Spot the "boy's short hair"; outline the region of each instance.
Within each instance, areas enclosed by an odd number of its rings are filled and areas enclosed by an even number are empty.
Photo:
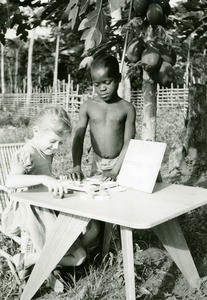
[[[108,69],[108,72],[110,76],[115,77],[119,77],[120,75],[119,68],[119,64],[117,59],[115,56],[108,54],[103,54],[105,55],[101,55],[95,56],[93,61],[90,67],[90,71],[93,71],[94,69],[103,68]]]
[[[40,127],[44,130],[51,130],[60,136],[66,133],[70,134],[71,132],[71,125],[70,118],[68,114],[62,107],[54,106],[51,106],[44,108],[38,115],[34,121],[34,125],[36,125]]]

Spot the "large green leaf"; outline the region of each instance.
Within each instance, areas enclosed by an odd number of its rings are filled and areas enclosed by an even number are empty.
[[[98,29],[102,32],[104,32],[105,24],[106,23],[105,20],[105,16],[103,11],[102,8],[96,8],[96,9],[87,15],[88,23],[89,26],[91,27],[95,26],[94,27],[100,28]]]
[[[106,19],[103,9],[103,5],[102,0],[97,0],[95,9],[89,13],[88,14],[85,19],[84,18],[79,26],[79,30],[84,30],[84,31],[81,38],[83,40],[85,40],[85,51],[98,46],[101,43],[104,32],[105,31]]]
[[[68,20],[71,21],[71,28],[73,29],[75,25],[78,14],[79,6],[78,7],[79,1],[80,0],[71,0],[67,6],[65,11],[64,14],[64,15],[68,15]]]
[[[89,27],[90,27],[90,26],[89,22],[87,18],[84,18],[81,22],[78,28],[79,31],[83,30]]]
[[[73,29],[75,25],[78,14],[78,11],[79,9],[77,5],[74,5],[72,9],[70,11],[69,15],[68,20],[71,21],[71,28]]]
[[[85,51],[86,51],[92,48],[96,47],[101,43],[102,39],[102,34],[98,28],[96,27],[92,27],[90,28],[85,30],[81,38],[81,40],[85,40]]]
[[[79,15],[81,16],[81,15],[85,13],[87,9],[90,4],[90,0],[82,0],[81,2]]]

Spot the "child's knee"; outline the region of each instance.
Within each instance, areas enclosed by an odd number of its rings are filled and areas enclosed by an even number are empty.
[[[78,249],[74,252],[73,251],[74,261],[75,266],[78,266],[82,264],[85,260],[87,256],[87,254],[84,248],[81,247]]]
[[[100,223],[98,221],[92,220],[91,230],[94,234],[94,236],[97,236],[100,231]]]

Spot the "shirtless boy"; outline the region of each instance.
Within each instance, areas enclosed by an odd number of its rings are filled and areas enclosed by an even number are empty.
[[[121,78],[118,62],[114,56],[106,54],[95,58],[90,68],[91,76],[97,95],[92,100],[88,100],[82,104],[79,114],[79,120],[77,124],[74,136],[72,149],[73,161],[73,172],[71,176],[73,180],[81,180],[84,176],[81,167],[81,161],[83,153],[83,145],[87,126],[89,123],[90,129],[90,134],[92,147],[94,152],[91,172],[91,176],[97,174],[101,174],[104,180],[115,180],[120,170],[127,148],[129,141],[135,137],[135,119],[136,115],[134,106],[130,103],[119,97],[117,93],[118,88]]]

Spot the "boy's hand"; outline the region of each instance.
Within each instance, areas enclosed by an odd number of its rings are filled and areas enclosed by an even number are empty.
[[[104,172],[104,174],[102,176],[102,180],[105,181],[116,181],[117,177],[118,174],[112,171],[108,172]]]
[[[47,187],[49,192],[54,194],[56,196],[61,197],[59,198],[63,197],[64,193],[67,193],[67,188],[65,188],[62,186],[60,181],[52,177],[45,175],[43,175],[42,178],[42,184]]]
[[[73,172],[69,174],[69,179],[76,181],[83,181],[81,180],[85,177],[84,176],[81,170],[80,171],[76,171],[74,170]]]

